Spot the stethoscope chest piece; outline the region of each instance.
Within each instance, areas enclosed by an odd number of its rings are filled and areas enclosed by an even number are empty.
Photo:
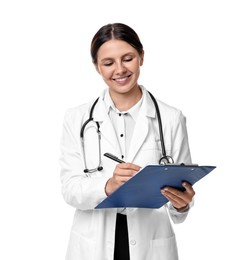
[[[164,155],[166,156],[161,157],[159,161],[159,163],[160,165],[164,165],[173,164],[174,162],[173,158],[170,156]]]

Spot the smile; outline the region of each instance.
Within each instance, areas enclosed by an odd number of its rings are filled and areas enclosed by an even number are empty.
[[[128,75],[128,76],[120,78],[117,78],[113,80],[120,84],[122,84],[126,82],[130,77],[132,75]]]

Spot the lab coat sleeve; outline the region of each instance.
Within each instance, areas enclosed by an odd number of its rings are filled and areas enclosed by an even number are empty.
[[[171,203],[168,203],[167,206],[169,210],[170,216],[172,220],[175,224],[178,224],[184,222],[188,215],[189,211],[194,204],[194,200],[193,199],[191,203],[189,203],[188,208],[184,211],[180,212],[175,209]]]
[[[189,146],[187,129],[186,124],[186,119],[184,115],[183,115],[181,111],[177,110],[177,114],[174,118],[172,128],[172,156],[174,160],[175,163],[183,163],[188,164],[192,163]],[[177,211],[172,205],[170,202],[167,204],[171,218],[174,223],[181,223],[185,220],[187,216],[189,211],[194,204],[194,199],[189,205],[188,209],[182,212]]]
[[[106,196],[104,189],[107,179],[99,172],[92,174],[85,174],[83,170],[84,170],[80,138],[81,118],[80,113],[75,109],[71,109],[66,112],[63,125],[63,128],[60,146],[61,154],[59,162],[61,167],[61,171],[60,176],[62,187],[62,193],[64,198],[67,203],[76,208],[83,210],[93,209],[99,202],[103,200]]]
[[[178,110],[176,115],[173,121],[172,130],[172,149],[171,153],[175,163],[181,163],[190,164],[192,163],[189,146],[187,129],[186,124],[186,119],[182,112]]]

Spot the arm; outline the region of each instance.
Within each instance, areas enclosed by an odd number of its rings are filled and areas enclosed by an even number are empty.
[[[185,182],[184,181],[183,186],[186,189],[183,192],[178,190],[171,187],[166,187],[162,189],[161,190],[162,195],[166,197],[169,201],[170,202],[169,207],[170,214],[174,223],[179,223],[184,221],[187,216],[189,209],[192,207],[193,203],[193,198],[195,194],[195,192],[190,184],[189,184]]]
[[[171,187],[167,187],[161,190],[162,194],[169,200],[168,206],[171,218],[175,223],[179,223],[184,221],[188,214],[189,210],[193,205],[193,201],[195,192],[190,184],[186,183],[184,187],[186,191],[182,192]],[[181,111],[177,111],[176,117],[174,118],[172,128],[172,155],[175,163],[183,163],[188,164],[192,162],[190,153],[186,123],[186,119]]]

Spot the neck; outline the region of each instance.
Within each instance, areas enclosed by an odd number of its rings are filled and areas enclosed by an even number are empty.
[[[132,107],[140,100],[142,96],[142,92],[140,87],[138,86],[134,88],[129,92],[125,93],[117,93],[115,94],[110,92],[111,97],[117,109],[122,112],[125,111],[129,110]]]

